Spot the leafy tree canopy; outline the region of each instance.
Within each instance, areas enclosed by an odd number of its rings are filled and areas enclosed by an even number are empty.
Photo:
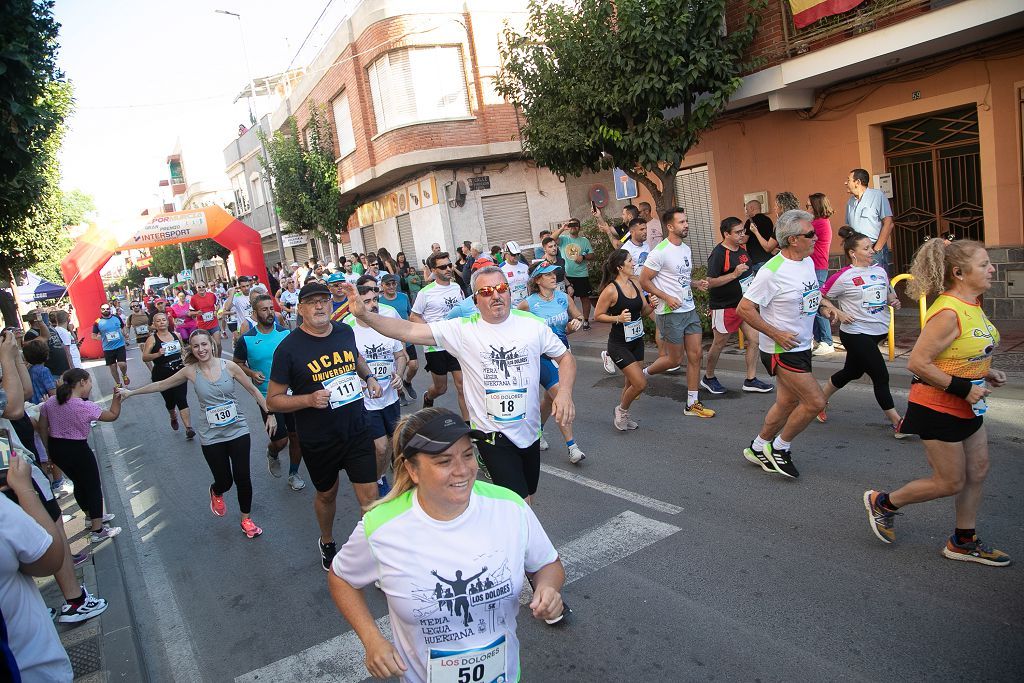
[[[150,274],[171,277],[182,270],[181,250],[178,244],[156,247],[151,250],[152,262],[149,268]],[[231,251],[211,239],[204,239],[181,244],[184,251],[186,264],[190,269],[196,261],[213,259],[216,255],[226,259]]]
[[[531,0],[527,26],[522,33],[506,27],[501,47],[503,66],[497,80],[497,91],[523,110],[526,121],[521,130],[524,148],[540,164],[561,175],[579,175],[584,171],[619,167],[650,191],[661,211],[674,201],[673,179],[685,154],[720,114],[739,85],[746,65],[743,55],[755,35],[758,8],[765,0],[754,0],[744,25],[722,36],[726,0],[574,0]]]

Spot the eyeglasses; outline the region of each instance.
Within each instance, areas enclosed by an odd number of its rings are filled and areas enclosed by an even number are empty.
[[[435,269],[449,269],[453,268],[453,264],[452,263],[449,263],[445,264],[440,264],[435,266]]]
[[[314,307],[327,306],[330,302],[329,298],[318,297],[320,298],[310,299],[308,298],[299,302],[302,304],[306,304]]]
[[[510,291],[509,285],[506,283],[501,283],[495,286],[484,286],[476,290],[475,294],[488,298],[492,297],[496,294],[504,294]]]

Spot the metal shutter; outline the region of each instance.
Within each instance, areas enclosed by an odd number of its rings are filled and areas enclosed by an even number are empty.
[[[362,234],[364,250],[364,253],[368,255],[372,253],[376,254],[377,250],[377,246],[375,230],[375,226],[371,225],[362,229]]]
[[[276,235],[272,235],[262,240],[262,247],[264,254],[264,258],[265,264],[269,267],[281,259],[277,241]]]
[[[500,245],[509,240],[514,240],[524,244],[530,244],[534,242],[526,193],[512,193],[514,194],[494,195],[482,197],[481,202],[484,226],[487,239],[487,245]]]
[[[301,265],[305,266],[305,261],[310,259],[309,242],[293,247],[293,261],[297,262]]]
[[[415,250],[411,217],[408,213],[397,216],[397,221],[401,248],[405,255],[408,263],[412,264],[418,262]]]
[[[689,236],[687,241],[692,251],[694,265],[706,264],[709,256],[716,243],[714,236],[713,211],[710,189],[708,167],[704,165],[679,171],[675,178],[676,204],[686,210],[689,226]]]

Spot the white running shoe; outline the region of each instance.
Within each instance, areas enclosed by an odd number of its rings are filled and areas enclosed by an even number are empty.
[[[639,425],[634,421],[630,419],[629,411],[623,410],[618,406],[616,406],[615,410],[613,423],[616,429],[623,431],[633,430],[637,429]]]
[[[305,488],[305,481],[300,477],[297,474],[289,475],[287,482],[290,488],[294,491],[299,491]]]
[[[835,353],[835,347],[831,344],[823,343],[819,343],[817,347],[812,351],[812,356],[818,356],[829,355]]]
[[[549,449],[549,445],[542,431],[540,438],[540,442],[539,447],[541,451],[546,451]]]
[[[121,527],[117,527],[103,526],[100,531],[92,531],[90,535],[90,539],[92,543],[97,543],[109,538],[112,538],[116,536],[122,531]]]
[[[606,373],[613,375],[615,374],[616,367],[614,363],[606,351],[601,351],[601,356],[604,369]]]
[[[586,456],[581,449],[577,444],[573,444],[568,450],[569,458],[569,462],[572,464],[577,464],[586,458]]]

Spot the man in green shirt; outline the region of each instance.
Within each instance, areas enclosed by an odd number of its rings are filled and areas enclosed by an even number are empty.
[[[565,262],[565,274],[572,286],[574,295],[580,298],[584,320],[583,327],[584,331],[590,329],[589,319],[591,307],[591,297],[592,291],[588,275],[588,262],[594,259],[593,249],[589,239],[579,234],[581,225],[579,219],[571,219],[552,232],[552,237],[558,240],[560,250]]]

